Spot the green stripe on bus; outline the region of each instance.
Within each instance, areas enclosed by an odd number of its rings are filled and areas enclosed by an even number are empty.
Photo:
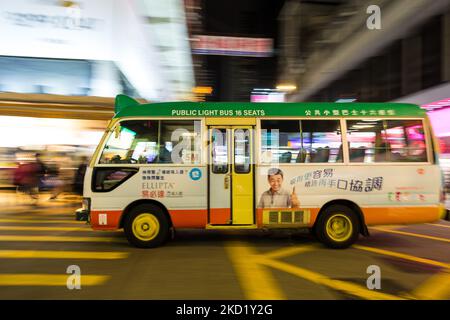
[[[413,104],[393,103],[266,103],[210,102],[166,102],[164,103],[156,103],[122,106],[118,106],[117,110],[121,110],[115,116],[115,118],[148,116],[151,117],[260,117],[289,117],[293,116],[310,117],[388,117],[396,116],[397,117],[425,117],[426,111],[418,106]]]

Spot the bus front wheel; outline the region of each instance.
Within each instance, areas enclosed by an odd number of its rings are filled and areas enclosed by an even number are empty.
[[[343,248],[347,248],[357,241],[359,235],[360,229],[358,218],[354,211],[343,205],[332,205],[327,208],[324,211],[319,217],[315,229],[317,238],[323,243],[329,247],[338,249]]]
[[[168,240],[170,235],[169,222],[162,209],[155,205],[149,204],[145,204],[137,206],[131,210],[126,219],[124,226],[124,231],[129,243],[140,248],[153,248],[161,245]]]

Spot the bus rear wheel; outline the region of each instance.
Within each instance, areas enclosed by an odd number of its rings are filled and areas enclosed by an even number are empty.
[[[323,213],[319,217],[315,229],[317,238],[328,247],[339,249],[348,247],[357,241],[360,231],[360,225],[356,213],[345,205],[332,205],[325,209]]]
[[[137,206],[131,210],[126,219],[124,226],[124,232],[130,244],[140,248],[154,248],[162,245],[168,240],[170,233],[168,220],[162,209],[155,205],[149,204],[145,204]]]

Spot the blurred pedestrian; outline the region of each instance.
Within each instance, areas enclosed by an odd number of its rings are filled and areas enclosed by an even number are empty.
[[[39,174],[38,176],[39,169],[37,163],[34,161],[25,162],[20,164],[16,170],[14,176],[14,182],[17,186],[17,190],[26,194],[30,196],[33,201],[33,204],[37,204],[38,197],[39,179]]]
[[[61,178],[60,177],[60,171],[58,166],[55,162],[52,166],[48,166],[46,172],[45,184],[50,187],[51,191],[52,189],[52,194],[49,200],[55,200],[58,196],[58,195],[62,193],[64,188],[64,184]]]
[[[19,162],[16,167],[13,174],[13,183],[16,188],[16,191],[21,192],[23,191],[23,187],[25,171],[25,167],[23,162]]]
[[[41,158],[41,154],[40,153],[36,153],[35,156],[35,161],[34,166],[35,164],[35,169],[38,181],[38,191],[44,187],[44,178],[47,172],[47,167],[44,163]]]

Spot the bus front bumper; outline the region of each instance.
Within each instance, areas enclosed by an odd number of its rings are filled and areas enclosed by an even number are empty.
[[[76,220],[81,221],[85,221],[89,222],[90,220],[90,215],[91,199],[89,198],[83,198],[82,207],[76,210],[75,215],[76,213]]]

